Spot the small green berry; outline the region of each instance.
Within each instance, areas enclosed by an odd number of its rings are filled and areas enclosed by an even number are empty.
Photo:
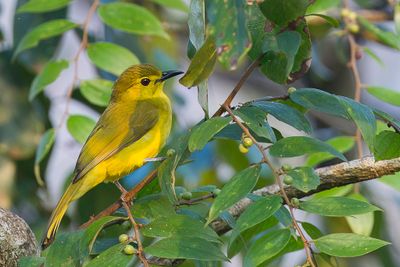
[[[341,16],[344,17],[348,17],[350,15],[351,11],[349,9],[345,8],[341,10]]]
[[[287,91],[289,95],[290,94],[291,94],[295,92],[296,90],[296,88],[294,87],[289,87]]]
[[[288,164],[283,164],[282,166],[282,170],[286,172],[292,170],[292,166]]]
[[[192,197],[192,193],[190,192],[184,192],[181,194],[181,198],[185,200],[190,200]]]
[[[248,153],[249,151],[248,147],[247,149],[242,143],[239,145],[239,151],[244,154]]]
[[[357,17],[357,13],[356,13],[352,11],[350,11],[350,13],[348,15],[349,19],[350,19],[354,21]]]
[[[293,180],[292,176],[286,175],[285,174],[283,181],[285,184],[289,185],[293,183]]]
[[[119,237],[119,242],[122,243],[126,242],[129,238],[130,237],[126,234],[121,234]]]
[[[126,245],[123,251],[124,251],[125,254],[130,255],[134,254],[136,251],[136,249],[131,245]]]
[[[294,207],[298,207],[300,203],[300,200],[297,198],[293,198],[291,199],[291,203]]]
[[[169,157],[173,157],[171,156],[175,155],[176,151],[175,150],[171,148],[172,149],[168,149],[166,154],[168,158]]]
[[[216,196],[218,196],[221,191],[221,189],[217,188],[215,188],[212,193]]]
[[[354,23],[349,24],[347,25],[347,29],[352,33],[355,34],[359,33],[360,29],[359,25]]]
[[[244,138],[243,139],[242,144],[247,148],[252,146],[253,144],[253,142],[251,138],[247,137],[246,137]]]

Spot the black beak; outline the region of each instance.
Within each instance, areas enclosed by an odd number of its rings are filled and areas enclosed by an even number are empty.
[[[162,82],[170,78],[178,75],[183,73],[182,71],[172,70],[168,71],[166,71],[162,72],[162,77],[158,80],[161,82]]]

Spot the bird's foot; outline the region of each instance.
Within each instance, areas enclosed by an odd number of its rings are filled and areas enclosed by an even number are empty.
[[[120,181],[115,181],[114,183],[117,187],[120,190],[121,194],[120,198],[122,202],[127,203],[128,206],[129,204],[130,206],[131,202],[128,197],[128,191],[118,182]]]

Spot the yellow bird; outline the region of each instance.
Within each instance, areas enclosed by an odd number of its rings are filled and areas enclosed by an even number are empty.
[[[145,159],[155,157],[165,143],[171,129],[172,111],[169,99],[163,91],[164,80],[183,73],[179,71],[170,71],[162,72],[154,66],[146,64],[132,66],[122,73],[114,85],[110,103],[101,116],[82,149],[75,167],[73,180],[58,203],[52,214],[42,242],[43,250],[52,243],[61,221],[70,203],[83,195],[101,182],[114,182],[145,164]]]

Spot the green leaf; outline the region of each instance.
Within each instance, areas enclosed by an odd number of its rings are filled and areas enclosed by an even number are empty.
[[[400,172],[398,172],[392,175],[386,175],[380,178],[379,177],[379,181],[384,183],[393,188],[396,190],[400,191]]]
[[[302,136],[292,136],[281,139],[271,146],[269,150],[272,156],[279,157],[294,157],[317,152],[326,152],[344,161],[347,160],[344,155],[335,149],[331,146],[319,140],[310,137]]]
[[[210,36],[207,39],[201,47],[196,53],[192,59],[187,71],[182,78],[178,81],[183,85],[190,88],[199,84],[210,76],[213,71],[216,61],[216,49],[215,45],[214,38]]]
[[[95,242],[98,236],[103,229],[108,226],[117,223],[121,223],[127,220],[126,218],[114,216],[105,216],[95,221],[86,228],[82,237],[80,241],[80,247],[81,253],[87,251],[88,255],[92,250]]]
[[[80,256],[79,252],[80,249],[78,244],[83,235],[83,231],[75,231],[77,232],[62,233],[57,235],[56,239],[48,249],[44,266],[48,267],[71,266],[75,266],[79,265]]]
[[[347,185],[333,188],[323,191],[317,193],[312,196],[313,199],[319,199],[329,197],[345,196],[351,193],[354,189],[353,186],[354,188],[353,184],[349,184]]]
[[[136,256],[134,255],[128,255],[123,252],[124,247],[128,244],[125,243],[120,243],[118,244],[113,246],[109,248],[100,254],[92,260],[87,264],[86,263],[85,267],[100,267],[121,266],[127,266],[129,262],[133,260]]]
[[[323,234],[317,227],[310,223],[306,222],[301,222],[301,224],[303,228],[306,232],[312,239],[316,239],[323,236]]]
[[[386,160],[396,158],[400,156],[400,134],[399,134],[395,132],[385,130],[381,132],[375,137],[374,154],[375,158],[377,161],[382,160]]]
[[[292,70],[297,52],[299,49],[301,42],[301,36],[298,32],[294,31],[285,31],[276,35],[266,35],[262,48],[262,51],[266,53],[263,59],[263,63],[261,67],[261,71],[262,71],[272,80],[279,83],[286,83],[287,80],[290,80],[290,77],[288,77]]]
[[[218,235],[209,227],[204,227],[204,225],[201,221],[193,219],[185,215],[171,215],[167,217],[161,217],[151,222],[141,229],[141,233],[145,236],[150,237],[185,237],[189,238],[191,237],[203,239],[212,242],[219,243],[220,239]]]
[[[306,0],[288,0],[284,1],[278,0],[265,0],[259,5],[261,10],[267,19],[274,23],[280,26],[286,26],[289,22],[294,21],[300,17],[304,16],[310,1]]]
[[[281,103],[275,102],[263,101],[255,102],[251,104],[251,105],[256,107],[270,114],[279,120],[301,131],[308,133],[312,132],[311,126],[309,122],[302,113],[295,109],[287,105]]]
[[[369,86],[365,88],[368,92],[377,98],[385,102],[393,105],[400,106],[400,92],[394,91],[394,90],[383,87],[377,86]]]
[[[283,84],[289,81],[293,81],[291,72],[292,72],[295,62],[296,55],[302,42],[302,37],[300,33],[296,31],[286,31],[279,33],[265,33],[260,45],[261,51],[264,55],[261,61],[261,70],[267,77],[276,82]]]
[[[190,8],[188,21],[189,31],[189,39],[190,41],[193,45],[196,50],[198,50],[201,48],[205,41],[206,30],[205,13],[205,5],[204,0],[198,0],[194,1],[190,1]]]
[[[31,0],[22,5],[17,9],[17,13],[39,13],[52,11],[57,10],[66,6],[69,5],[69,4],[71,0],[50,0],[52,1],[46,0]]]
[[[228,257],[231,258],[242,251],[243,248],[247,249],[249,242],[251,242],[251,239],[261,233],[265,232],[265,231],[270,229],[278,224],[278,220],[274,217],[271,217],[266,220],[242,232],[236,239],[231,242],[229,242],[228,253]]]
[[[304,244],[298,236],[295,236],[295,238],[293,234],[292,235],[289,240],[289,241],[286,245],[281,251],[271,258],[270,258],[266,261],[263,262],[261,266],[274,266],[270,264],[276,260],[279,259],[285,255],[290,253],[291,252],[292,252],[304,249]]]
[[[244,258],[243,265],[245,267],[252,267],[257,266],[279,253],[288,243],[290,239],[291,235],[289,229],[282,229],[270,232],[256,240],[250,247]]]
[[[379,64],[380,66],[384,66],[384,63],[379,56],[374,53],[371,49],[367,47],[363,47],[363,51]]]
[[[254,60],[266,52],[261,61],[261,70],[265,75],[276,82],[283,83],[290,83],[302,77],[308,70],[310,66],[311,54],[311,40],[309,30],[306,22],[304,18],[297,18],[290,22],[288,27],[281,27],[264,18],[257,5],[252,5],[247,7],[247,13],[248,27],[251,33],[252,47],[248,55]],[[294,42],[297,34],[300,38],[300,43]],[[287,71],[291,66],[290,73],[286,75]],[[290,34],[282,34],[286,31],[291,32]],[[292,60],[295,49],[294,60]],[[277,41],[279,36],[279,44]]]
[[[273,143],[276,142],[276,137],[273,130],[266,120],[266,113],[261,110],[255,107],[249,107],[244,106],[239,109],[234,111],[235,115],[239,116],[249,128],[259,136],[265,138],[269,140]]]
[[[87,50],[88,56],[93,63],[99,68],[118,76],[129,67],[140,63],[138,58],[128,49],[113,43],[103,42],[96,42],[98,43],[89,44]]]
[[[27,256],[22,256],[18,261],[18,267],[36,267],[41,266],[43,265],[45,261],[45,257]]]
[[[311,14],[307,14],[307,16],[317,16],[323,19],[327,22],[332,26],[336,28],[338,28],[340,24],[340,23],[336,18],[329,16],[321,14],[315,13],[309,13]]]
[[[169,8],[176,9],[187,13],[189,10],[188,6],[183,2],[185,1],[179,0],[150,0],[156,3],[166,7]]]
[[[233,176],[228,183],[226,183],[214,201],[210,209],[208,218],[206,224],[207,225],[217,218],[221,212],[230,207],[238,201],[245,197],[253,189],[257,182],[260,174],[261,169],[259,165],[256,165],[241,171]]]
[[[373,24],[363,17],[358,15],[357,19],[362,29],[372,36],[373,40],[395,49],[400,50],[400,38],[395,33],[387,31],[385,31],[378,27]]]
[[[91,132],[94,129],[96,122],[92,119],[88,117],[81,115],[71,115],[67,120],[67,128],[70,133],[74,139],[78,142],[82,144],[85,143]]]
[[[54,128],[50,128],[52,129],[48,129],[43,135],[39,143],[38,147],[36,151],[35,160],[35,164],[39,164],[46,156],[50,150],[55,140],[55,132]]]
[[[346,119],[350,119],[350,118],[339,99],[339,98],[334,95],[317,89],[309,88],[302,88],[304,89],[299,89],[289,95],[290,99],[294,102],[308,109],[312,109],[318,111],[326,113]]]
[[[165,32],[159,20],[147,9],[135,4],[120,2],[113,2],[115,3],[104,4],[99,7],[98,12],[100,18],[104,23],[113,28],[130,33],[142,35],[158,36],[169,40],[169,35]]]
[[[375,116],[372,110],[367,106],[345,97],[341,97],[340,100],[348,115],[355,123],[359,129],[366,143],[371,151],[373,150],[376,131],[376,121]]]
[[[371,233],[373,229],[374,223],[374,214],[373,212],[369,212],[369,213],[347,216],[345,218],[351,229],[353,233],[360,234],[360,235],[369,236]],[[363,201],[367,202],[367,199],[360,194],[353,194],[348,197],[361,201]]]
[[[188,142],[190,152],[197,151],[195,150],[200,150],[212,139],[214,135],[221,131],[222,129],[228,125],[231,120],[231,117],[216,117],[208,120],[204,122],[197,126],[193,129],[189,139],[189,144]]]
[[[282,201],[281,197],[277,196],[271,196],[269,197],[265,197],[261,198],[250,205],[246,209],[237,220],[230,237],[228,247],[228,252],[231,246],[240,235],[245,231],[266,220],[272,216],[282,205]]]
[[[175,191],[175,173],[176,169],[184,154],[187,150],[188,144],[189,134],[185,134],[175,139],[176,141],[171,145],[171,149],[175,150],[174,155],[169,157],[161,163],[158,169],[158,175],[159,183],[161,188],[161,192],[166,195],[171,203],[176,203],[177,197]]]
[[[312,4],[308,6],[307,10],[307,14],[317,13],[329,10],[329,9],[340,6],[341,2],[340,0],[314,0]]]
[[[294,61],[292,70],[289,76],[288,82],[293,82],[299,79],[305,75],[308,71],[310,67],[312,55],[311,56],[312,45],[310,33],[307,22],[304,18],[297,20],[296,25],[290,28],[296,31],[301,35],[301,42]]]
[[[215,38],[218,59],[225,68],[231,70],[236,69],[238,65],[244,58],[251,46],[250,37],[247,27],[247,23],[245,13],[246,2],[241,0],[232,0],[230,1],[207,1],[207,16],[209,21],[210,31]]]
[[[40,93],[45,89],[45,87],[54,82],[58,77],[61,72],[68,67],[68,61],[64,60],[55,61],[51,60],[44,67],[42,71],[39,75],[36,76],[31,85],[29,93],[29,101],[31,101]]]
[[[49,152],[54,143],[55,139],[55,130],[52,128],[46,131],[41,138],[38,146],[36,150],[34,167],[34,171],[37,182],[40,186],[44,186],[44,182],[41,176],[40,171],[40,164]]]
[[[319,186],[320,182],[320,178],[319,177],[314,171],[311,167],[303,166],[305,167],[298,167],[291,170],[286,174],[290,175],[293,179],[293,186],[298,189],[304,192],[308,192],[315,189]]]
[[[14,58],[23,51],[34,47],[38,45],[40,41],[53,37],[57,36],[69,30],[76,28],[79,25],[64,19],[58,19],[43,23],[36,27],[25,35],[19,43],[13,55],[13,59]]]
[[[81,82],[80,87],[80,91],[82,94],[90,103],[103,107],[107,106],[111,98],[112,88],[113,84],[111,81],[102,79],[95,79],[91,80],[86,80]]]
[[[340,136],[329,139],[325,142],[330,145],[338,151],[342,153],[348,152],[351,148],[352,149],[355,144],[355,138],[351,136]],[[328,160],[330,160],[334,158],[335,157],[326,152],[320,152],[312,154],[307,158],[306,165],[312,167],[317,165]]]
[[[175,214],[175,210],[166,196],[159,194],[155,195],[149,195],[139,199],[135,201],[135,204],[131,210],[134,217],[142,218],[146,218],[147,220],[152,221],[158,218],[163,217],[167,217]]]
[[[336,96],[317,89],[305,88],[304,89],[298,90],[290,94],[290,99],[294,102],[308,109],[312,109],[347,119],[352,119],[360,130],[361,134],[372,151],[374,138],[376,130],[376,122],[372,110],[367,106],[346,97]]]
[[[193,237],[173,237],[169,238],[163,239],[145,248],[144,251],[150,255],[158,257],[174,259],[178,258],[185,259],[190,259],[206,261],[227,261],[228,259],[222,253],[219,248],[212,243],[205,240]]]
[[[337,217],[361,214],[378,210],[380,210],[379,208],[366,202],[344,197],[327,197],[323,198],[313,199],[306,201],[300,203],[300,208],[305,211],[312,213],[318,214],[324,216],[328,216]]]
[[[373,238],[355,234],[349,233],[338,233],[336,234],[332,234],[321,237],[315,240],[314,241],[315,246],[322,252],[332,256],[341,257],[355,257],[359,256],[364,255],[380,248],[389,244],[388,242],[381,240]]]
[[[191,44],[194,49],[193,54],[190,58],[193,58],[194,54],[197,51],[201,48],[205,41],[206,30],[205,11],[205,5],[204,0],[198,0],[196,1],[190,1],[190,8],[188,21],[189,31],[189,44]],[[198,91],[198,99],[199,103],[204,111],[207,119],[209,111],[208,102],[208,85],[207,80],[203,80],[205,81],[200,82],[197,87]],[[215,64],[215,57],[214,62]]]
[[[395,118],[392,116],[384,112],[377,109],[373,109],[373,111],[376,117],[382,120],[386,123],[390,123],[389,122],[393,125],[389,126],[392,127],[397,130],[395,131],[400,131],[400,121]]]

